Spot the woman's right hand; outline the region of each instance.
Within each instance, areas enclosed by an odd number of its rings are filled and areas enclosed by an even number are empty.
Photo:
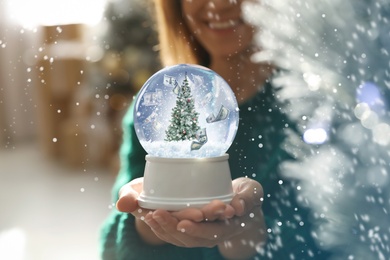
[[[138,203],[138,198],[143,188],[143,177],[132,180],[123,186],[122,187],[119,192],[119,198],[116,204],[116,208],[120,211],[126,213],[132,214],[135,218],[135,227],[138,233],[143,240],[147,243],[154,245],[160,245],[166,242],[158,238],[151,229],[144,221],[147,214],[152,214],[153,211],[149,209],[141,208]]]
[[[133,214],[138,220],[142,218],[151,210],[144,209],[139,206],[138,202],[138,198],[143,188],[143,177],[132,180],[120,188],[119,194],[119,198],[116,204],[117,209],[122,212],[129,213]]]
[[[176,230],[176,226],[179,221],[185,219],[195,222],[200,222],[204,220],[204,216],[200,210],[192,208],[185,209],[181,211],[171,212],[159,209],[156,215],[155,210],[147,209],[140,207],[138,203],[138,198],[143,189],[143,177],[132,180],[123,186],[122,187],[119,192],[119,198],[116,204],[117,209],[122,212],[132,214],[135,218],[135,226],[137,231],[141,237],[144,241],[150,244],[157,245],[163,244],[171,241],[164,241],[158,238],[150,226],[145,223],[145,219],[151,219],[152,216],[157,217],[162,213],[166,216],[170,216],[170,221],[165,224],[168,226],[174,227],[175,232],[179,232]]]

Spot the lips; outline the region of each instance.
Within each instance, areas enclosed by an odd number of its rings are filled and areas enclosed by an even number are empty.
[[[229,19],[231,20],[223,21],[217,21],[209,22],[208,25],[211,29],[228,29],[232,28],[236,26],[240,23],[240,20],[235,20]]]

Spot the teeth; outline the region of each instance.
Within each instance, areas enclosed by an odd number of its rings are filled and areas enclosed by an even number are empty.
[[[211,22],[209,23],[209,27],[212,29],[224,29],[231,28],[235,26],[239,23],[238,20],[227,20],[229,21],[219,22]]]

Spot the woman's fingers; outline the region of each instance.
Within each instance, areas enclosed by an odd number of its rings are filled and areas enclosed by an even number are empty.
[[[155,234],[158,237],[162,240],[175,245],[180,246],[186,246],[180,239],[180,235],[177,229],[178,220],[174,217],[168,212],[164,210],[156,210],[156,211],[149,213],[145,216],[145,223],[148,224]]]
[[[193,238],[193,239],[209,241],[222,241],[236,235],[244,230],[240,225],[238,219],[232,219],[228,220],[211,222],[203,222],[197,223],[187,220],[180,221],[177,226],[177,229],[187,235]]]
[[[205,221],[209,221],[222,220],[232,218],[235,214],[234,208],[230,205],[226,204],[223,202],[219,200],[215,200],[213,201],[201,208],[202,213],[203,211],[204,219]]]
[[[199,222],[204,220],[204,216],[203,212],[200,209],[196,208],[187,208],[179,211],[173,212],[172,211],[172,215],[180,221],[181,220],[187,219],[195,222]]]
[[[172,216],[176,217],[179,221],[182,220],[190,220],[194,222],[210,221],[221,220],[232,218],[235,214],[234,208],[230,205],[218,200],[214,200],[209,203],[201,208],[187,208],[176,212],[172,212]]]

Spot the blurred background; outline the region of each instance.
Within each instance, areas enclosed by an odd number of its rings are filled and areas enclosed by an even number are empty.
[[[118,150],[121,140],[121,119],[136,92],[143,84],[160,66],[157,60],[156,39],[147,3],[140,0],[34,0],[0,0],[0,229],[0,259],[24,259],[28,260],[63,259],[99,259],[98,244],[100,226],[114,205],[111,200],[111,188],[118,170]]]

